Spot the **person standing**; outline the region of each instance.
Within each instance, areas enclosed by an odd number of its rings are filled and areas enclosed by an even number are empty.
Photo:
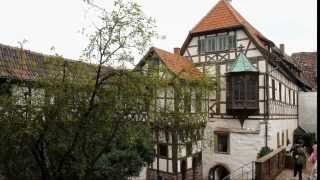
[[[317,160],[317,144],[314,144],[312,148],[313,150],[308,160],[308,161],[312,163],[313,166]]]
[[[316,180],[317,178],[317,146],[316,141],[315,143],[312,148],[313,148],[313,151],[310,156],[308,160],[313,166],[310,178],[308,179],[312,180]]]
[[[294,176],[295,178],[298,173],[299,179],[300,180],[302,180],[302,171],[304,163],[305,163],[306,157],[303,146],[303,141],[298,139],[297,144],[294,144],[291,149],[290,152],[292,152],[293,161],[294,165]]]

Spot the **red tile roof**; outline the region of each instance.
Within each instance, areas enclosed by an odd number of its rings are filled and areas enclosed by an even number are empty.
[[[23,49],[2,44],[0,44],[0,78],[7,78],[28,81],[34,81],[40,75],[45,75],[50,71],[55,70],[53,69],[48,69],[48,66],[45,65],[45,60],[55,60],[48,58],[53,56],[41,54],[42,53],[35,52],[28,50]],[[88,64],[83,62],[64,58],[64,61],[69,65],[76,63],[83,63],[89,66],[86,67],[92,67],[88,70],[95,72],[96,65],[92,64]],[[102,75],[106,75],[114,69],[108,66],[103,66],[102,71]],[[53,62],[52,66],[53,65],[58,65]]]
[[[268,40],[247,21],[232,7],[230,3],[225,0],[220,0],[207,14],[207,15],[203,17],[191,31],[191,34],[211,31],[228,28],[237,27],[244,27],[250,34],[258,44],[259,45],[263,48],[265,48],[265,47],[264,43],[260,40],[262,39],[260,38]]]
[[[38,74],[43,72],[43,65],[44,57],[42,54],[33,52],[27,50],[23,50],[19,48],[9,46],[1,44],[0,45],[0,77],[6,78],[10,78],[26,80],[31,80],[35,79],[38,75]]]
[[[194,67],[192,62],[186,58],[177,54],[171,53],[161,49],[156,48],[152,48],[159,57],[161,61],[165,64],[168,69],[177,75],[181,78],[186,79],[198,79],[202,77],[203,77],[203,75],[198,69]]]

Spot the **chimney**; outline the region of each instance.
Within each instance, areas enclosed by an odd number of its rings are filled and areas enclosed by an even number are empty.
[[[280,50],[281,54],[284,54],[285,52],[285,45],[284,44],[280,44]]]
[[[174,54],[176,54],[180,55],[180,51],[181,49],[176,47],[175,49],[174,47]]]

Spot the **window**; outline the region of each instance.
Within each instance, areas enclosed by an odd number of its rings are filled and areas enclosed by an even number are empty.
[[[284,145],[284,140],[285,140],[284,136],[284,132],[282,132],[282,143],[281,143],[283,147]]]
[[[10,83],[5,82],[5,80],[4,79],[0,79],[0,95],[9,95],[10,93]]]
[[[168,146],[165,144],[160,144],[158,145],[159,151],[159,156],[168,157]]]
[[[275,100],[275,81],[276,80],[272,79],[272,100]]]
[[[214,139],[215,137],[214,142],[214,146],[215,152],[220,153],[229,153],[229,133],[225,132],[215,132]]]
[[[289,103],[291,106],[291,90],[289,88]]]
[[[290,144],[288,134],[288,128],[286,131],[286,145]]]
[[[190,91],[186,90],[184,96],[184,112],[191,112],[191,95]]]
[[[293,91],[293,105],[295,105],[295,98],[296,94],[295,96],[295,91]]]
[[[236,48],[236,41],[234,36],[228,36],[228,43],[229,49],[234,48]]]
[[[287,89],[284,85],[284,102],[287,103]]]
[[[236,48],[236,43],[235,36],[233,35],[221,35],[217,36],[210,36],[204,39],[199,40],[198,43],[199,53],[211,52],[218,51],[228,50],[229,49]]]
[[[201,112],[202,110],[202,95],[201,90],[198,89],[196,92],[196,112]]]
[[[247,99],[249,100],[253,100],[257,99],[256,94],[257,96],[256,90],[257,92],[256,81],[254,78],[249,78],[247,85],[247,91],[248,91],[247,95],[248,93],[247,97],[248,95]]]
[[[227,48],[227,37],[225,36],[218,36],[218,45],[219,45],[217,50],[226,50]]]
[[[277,146],[279,149],[280,145],[280,136],[278,131],[277,136]]]
[[[181,108],[180,109],[181,97],[181,92],[177,89],[175,89],[174,92],[174,110],[177,112],[179,112]]]
[[[233,81],[234,85],[233,94],[234,98],[236,101],[247,100],[256,100],[257,98],[257,77],[253,76],[238,76],[236,77],[232,77],[234,78]]]
[[[279,84],[279,100],[282,101],[282,89],[280,81]]]
[[[190,142],[186,144],[186,154],[187,156],[191,156],[192,154],[192,143]]]

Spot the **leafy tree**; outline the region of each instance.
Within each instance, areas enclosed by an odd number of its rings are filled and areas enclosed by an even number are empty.
[[[145,84],[151,81],[137,72],[122,70],[114,70],[106,65],[113,63],[119,64],[132,61],[132,53],[136,51],[141,52],[148,46],[152,37],[156,34],[154,30],[154,23],[152,19],[144,15],[137,3],[116,0],[112,12],[101,11],[100,27],[96,26],[96,31],[89,36],[89,44],[85,52],[86,58],[96,60],[96,64],[90,65],[79,62],[66,61],[59,57],[47,57],[42,67],[35,66],[43,72],[38,74],[38,78],[30,82],[19,79],[3,82],[1,86],[10,92],[0,96],[0,173],[11,179],[71,179],[125,179],[130,176],[138,175],[142,167],[148,163],[152,162],[152,153],[150,128],[141,120],[145,120],[146,114],[140,99],[146,100],[152,96],[145,88]]]
[[[144,111],[139,104],[137,97],[145,96],[144,83],[149,81],[143,78],[139,73],[131,72],[110,70],[104,77],[109,76],[97,93],[93,106],[90,106],[90,100],[95,85],[92,71],[96,68],[82,63],[72,63],[57,59],[49,58],[46,75],[31,83],[17,82],[11,88],[11,93],[1,96],[0,137],[0,167],[1,173],[10,179],[39,176],[43,179],[71,178],[69,177],[89,179],[105,178],[112,179],[124,179],[129,176],[137,175],[143,166],[153,161],[150,130],[142,120]]]

